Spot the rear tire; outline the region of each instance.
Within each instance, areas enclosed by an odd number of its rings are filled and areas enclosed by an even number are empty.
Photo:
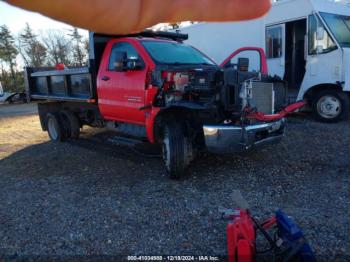
[[[162,140],[163,148],[163,157],[165,168],[168,174],[171,179],[179,179],[184,175],[187,165],[186,156],[187,158],[186,140],[183,126],[179,123],[177,123],[174,121],[166,123],[163,132],[163,142]]]
[[[328,89],[319,92],[313,100],[313,112],[316,120],[323,122],[330,123],[334,123],[346,118],[349,114],[349,98],[347,94],[343,92],[333,89]]]
[[[66,137],[69,138],[76,140],[79,138],[80,132],[80,123],[78,117],[72,112],[65,110],[64,110],[60,112],[60,113],[64,126]]]
[[[55,142],[59,142],[63,141],[65,137],[64,134],[64,128],[60,117],[58,113],[48,113],[47,116],[47,128],[48,134],[51,140]]]

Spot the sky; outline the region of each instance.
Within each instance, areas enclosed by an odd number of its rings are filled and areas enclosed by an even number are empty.
[[[0,25],[4,24],[8,26],[12,32],[16,34],[22,30],[27,22],[33,29],[37,31],[49,29],[70,29],[71,26],[51,19],[43,16],[37,13],[26,11],[10,5],[0,0]]]

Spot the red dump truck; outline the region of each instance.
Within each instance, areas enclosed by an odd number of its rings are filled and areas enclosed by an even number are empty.
[[[182,42],[189,37],[178,33],[146,31],[141,33],[125,36],[115,36],[90,33],[89,67],[79,68],[65,68],[61,70],[46,68],[26,68],[25,73],[27,95],[29,100],[38,102],[38,110],[42,128],[53,141],[63,141],[67,139],[77,139],[81,128],[85,125],[96,127],[109,127],[132,138],[145,139],[152,143],[159,143],[162,147],[164,161],[167,172],[171,178],[179,178],[196,155],[205,150],[216,153],[233,153],[251,149],[257,146],[278,141],[284,136],[285,120],[281,117],[262,121],[253,116],[259,111],[271,114],[283,106],[286,100],[286,88],[282,80],[268,77],[265,58],[262,50],[256,49],[261,55],[261,72],[247,72],[249,58],[240,58],[235,64],[232,56],[219,66],[200,51]]]

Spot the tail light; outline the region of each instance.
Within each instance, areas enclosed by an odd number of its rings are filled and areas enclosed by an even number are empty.
[[[65,70],[66,69],[66,65],[65,67],[64,63],[59,63],[55,65],[55,69],[58,70]]]

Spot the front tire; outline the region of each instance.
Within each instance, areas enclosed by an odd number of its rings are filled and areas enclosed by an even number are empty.
[[[349,98],[347,94],[343,92],[336,90],[332,89],[328,89],[319,92],[313,100],[313,112],[316,120],[323,122],[330,123],[334,123],[339,121],[348,117],[349,111]]]
[[[171,179],[177,179],[181,178],[184,174],[189,161],[187,161],[188,154],[187,145],[187,139],[185,135],[184,129],[182,125],[174,121],[172,122],[168,122],[165,126],[163,132],[163,138],[162,142],[163,146],[163,157],[165,168]]]

